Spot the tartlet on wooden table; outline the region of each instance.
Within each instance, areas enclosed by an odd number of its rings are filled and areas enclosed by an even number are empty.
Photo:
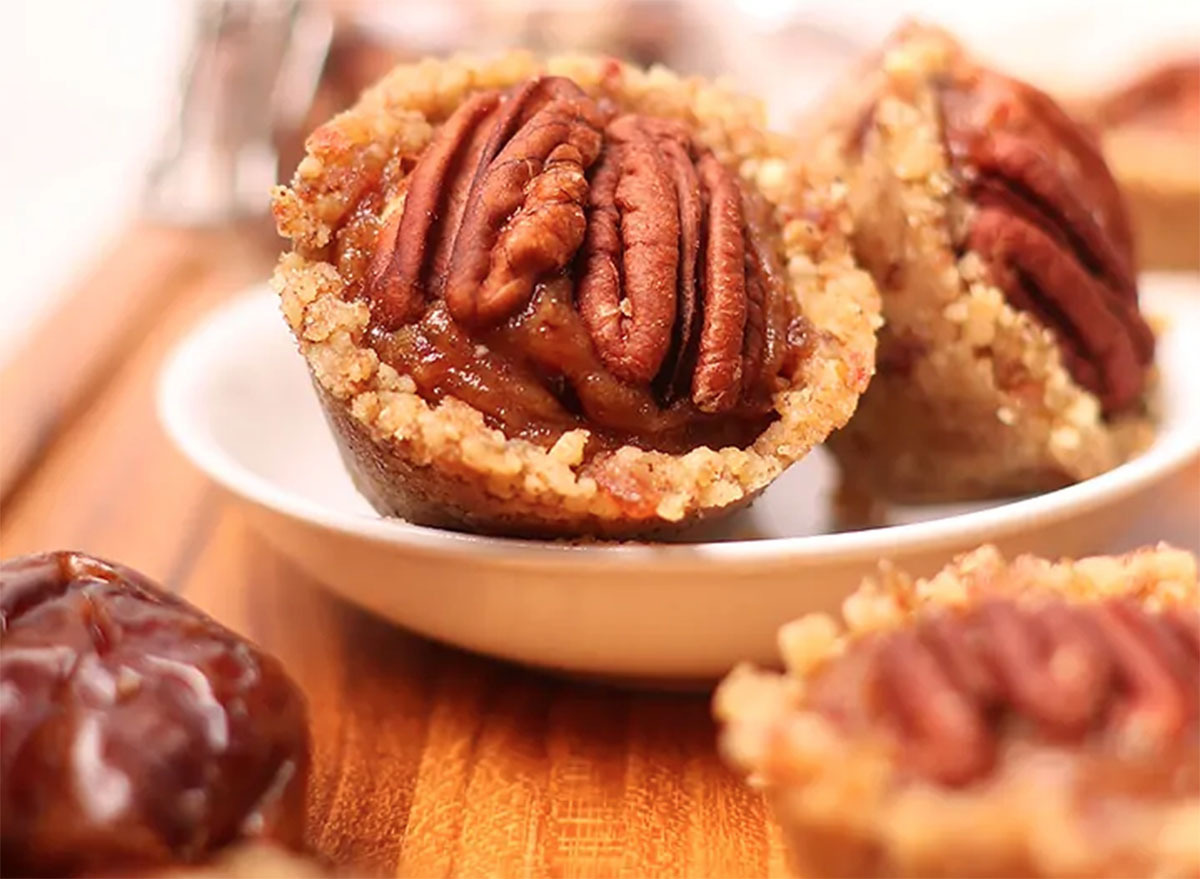
[[[1024,555],[1008,563],[990,546],[965,555],[925,581],[886,568],[845,602],[841,622],[824,615],[808,616],[780,630],[785,674],[740,667],[720,686],[715,701],[725,756],[767,792],[785,834],[793,865],[801,876],[1195,876],[1200,868],[1200,731],[1200,616],[1196,558],[1161,545],[1124,555],[1053,563]]]
[[[850,496],[918,503],[1002,496],[1052,489],[1109,470],[1146,444],[1152,432],[1150,405],[1154,335],[1139,312],[1130,223],[1121,195],[1093,139],[1042,92],[980,65],[943,31],[910,23],[869,59],[813,118],[804,136],[810,160],[842,176],[851,191],[855,253],[879,284],[885,317],[876,376],[848,427],[833,436],[830,444],[842,466]]]
[[[667,532],[739,508],[848,419],[873,372],[878,299],[870,277],[856,268],[846,244],[847,215],[834,187],[811,182],[789,164],[788,142],[764,132],[760,105],[706,82],[590,56],[550,59],[513,54],[489,61],[454,59],[397,67],[348,111],[314,132],[291,187],[275,192],[274,216],[294,250],[281,258],[273,281],[355,484],[380,512],[420,523],[472,531],[520,535],[625,537]]]

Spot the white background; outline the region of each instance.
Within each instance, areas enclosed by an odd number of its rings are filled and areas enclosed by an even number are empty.
[[[115,235],[139,198],[141,179],[162,125],[162,111],[174,89],[186,5],[172,0],[123,0],[114,4],[84,0],[20,0],[1,4],[5,25],[0,31],[0,168],[4,169],[4,206],[0,211],[0,351],[11,350],[11,342],[95,256],[108,238]]]
[[[186,0],[8,0],[0,5],[5,25],[0,33],[0,165],[4,170],[4,204],[0,240],[0,361],[67,283],[79,277],[136,208],[144,173],[164,124],[163,112],[176,86],[178,62],[185,48],[190,6]],[[799,2],[795,0],[700,0],[696,12],[719,34],[723,65],[746,83],[770,84],[767,97],[777,106],[801,104],[828,80],[836,53],[875,42],[904,14],[916,11],[950,25],[972,44],[1018,72],[1072,88],[1114,80],[1147,59],[1186,46],[1200,53],[1200,2],[1028,2],[976,3],[963,0],[927,0],[909,3]],[[777,34],[781,22],[812,22],[843,35],[845,40],[801,51]]]

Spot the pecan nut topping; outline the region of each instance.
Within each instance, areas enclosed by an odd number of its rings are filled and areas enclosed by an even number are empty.
[[[1080,385],[1096,394],[1106,415],[1134,406],[1141,395],[1154,348],[1153,334],[1138,311],[1131,231],[1118,189],[1093,139],[1045,95],[1031,87],[986,70],[975,70],[940,88],[943,129],[952,168],[961,181],[967,199],[974,206],[960,246],[980,256],[994,281],[1015,308],[1030,313],[1055,333],[1067,370]]]
[[[789,357],[789,324],[793,318],[779,254],[779,234],[763,202],[677,121],[635,114],[618,115],[567,79],[543,75],[504,92],[488,91],[470,97],[442,124],[401,185],[405,201],[381,224],[372,259],[356,284],[372,307],[372,342],[383,359],[414,379],[423,396],[455,395],[510,432],[538,440],[570,427],[587,426],[603,444],[632,443],[670,451],[709,445],[747,445],[773,418],[772,398]]]
[[[958,786],[982,778],[992,770],[1006,737],[1032,737],[1051,743],[1120,754],[1162,754],[1197,735],[1200,676],[1200,616],[1193,608],[1150,611],[1129,599],[1112,599],[1088,605],[1054,600],[1032,605],[994,598],[962,612],[946,610],[924,617],[909,629],[867,636],[816,675],[808,695],[816,708],[843,726],[884,730],[898,743],[905,765],[939,783]]]

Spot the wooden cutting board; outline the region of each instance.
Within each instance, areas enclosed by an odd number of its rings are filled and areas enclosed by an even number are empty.
[[[112,251],[0,374],[0,557],[68,547],[119,560],[147,573],[282,658],[308,696],[314,745],[308,831],[310,847],[348,873],[405,876],[661,877],[752,877],[785,875],[781,843],[763,802],[723,767],[716,755],[707,694],[669,695],[608,689],[536,673],[436,645],[382,623],[328,595],[255,538],[225,498],[171,449],[154,420],[153,395],[156,374],[167,351],[204,311],[269,273],[273,245],[254,229],[201,233],[137,225],[119,238]]]

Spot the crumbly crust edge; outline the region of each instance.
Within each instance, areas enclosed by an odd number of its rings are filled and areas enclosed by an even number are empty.
[[[271,284],[315,380],[369,430],[372,439],[422,466],[432,466],[461,478],[484,480],[489,494],[568,510],[579,517],[620,518],[621,505],[583,472],[586,430],[568,431],[549,450],[488,427],[478,411],[452,397],[430,407],[409,379],[379,360],[373,349],[359,343],[370,316],[366,303],[343,301],[344,284],[333,264],[304,255],[324,247],[353,199],[330,158],[348,150],[363,161],[383,163],[397,145],[419,149],[432,134],[430,121],[444,119],[469,91],[509,85],[542,71],[570,76],[587,91],[615,98],[620,105],[687,121],[697,137],[766,197],[780,222],[791,290],[813,328],[812,351],[793,378],[792,388],[775,395],[778,418],[749,448],[696,449],[680,457],[626,446],[615,453],[622,464],[651,469],[660,484],[674,487],[658,501],[656,517],[674,523],[706,509],[728,506],[759,491],[787,467],[848,420],[874,372],[875,336],[881,306],[872,279],[854,265],[844,238],[848,230],[842,189],[810,181],[790,164],[787,142],[763,132],[761,106],[717,84],[679,76],[663,68],[641,69],[600,57],[564,56],[539,63],[531,54],[513,53],[490,61],[463,57],[399,66],[344,113],[313,134],[296,176],[316,185],[317,197],[301,198],[295,188],[278,187],[272,204],[281,234],[293,239],[298,249],[281,257]],[[836,229],[820,229],[809,219],[815,214],[836,216]]]

